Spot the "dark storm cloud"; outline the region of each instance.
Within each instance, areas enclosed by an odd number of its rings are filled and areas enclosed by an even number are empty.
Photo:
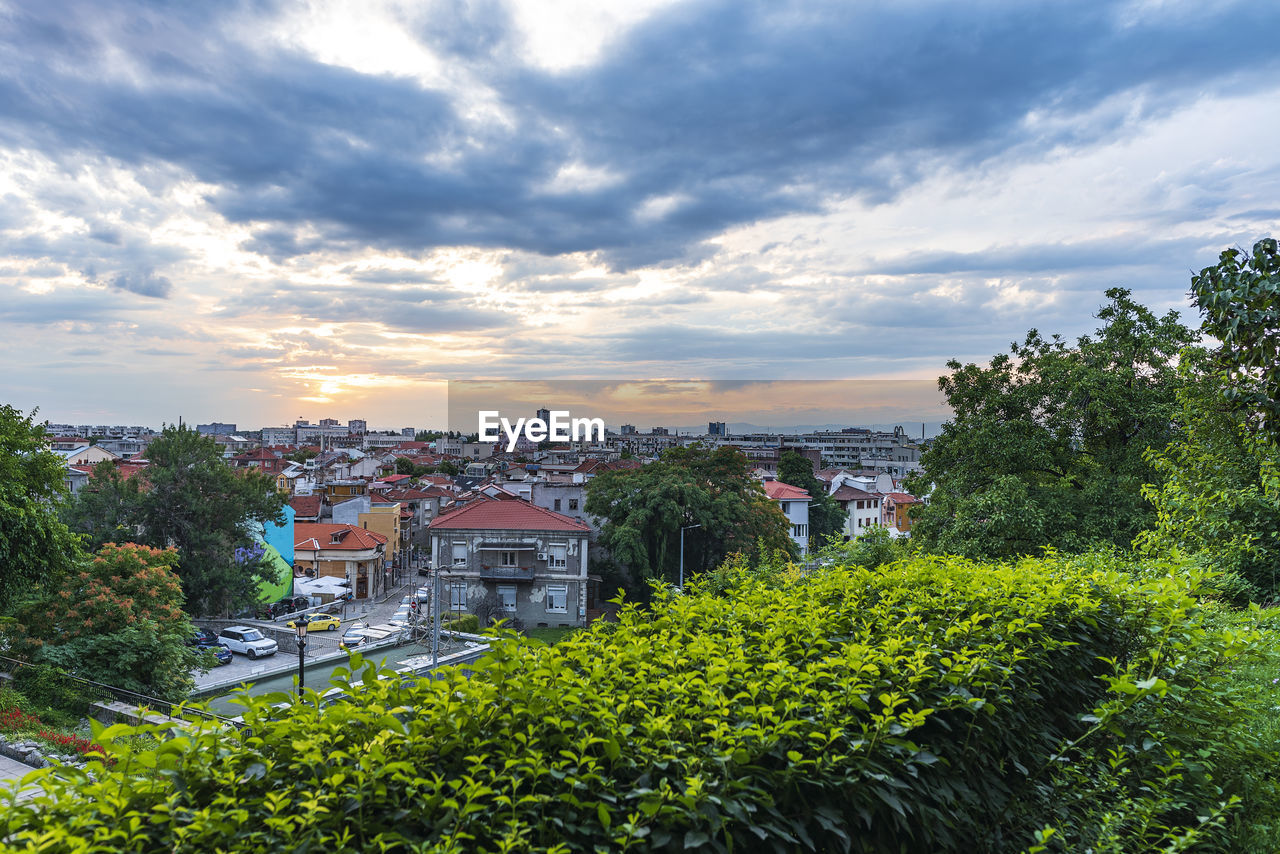
[[[1117,93],[1141,94],[1145,114],[1165,112],[1206,94],[1244,91],[1274,78],[1280,55],[1252,5],[1237,4],[1123,18],[1119,7],[1102,4],[800,4],[693,2],[666,10],[624,35],[597,65],[553,74],[516,64],[501,6],[436,3],[412,22],[423,41],[493,90],[512,121],[480,123],[465,117],[452,96],[399,78],[358,74],[282,49],[256,52],[224,35],[225,7],[211,3],[156,9],[126,4],[23,4],[1,23],[0,141],[59,155],[105,155],[135,166],[169,163],[216,187],[209,200],[226,218],[258,227],[247,247],[278,260],[341,244],[413,251],[457,244],[524,249],[535,253],[598,252],[615,268],[695,260],[715,250],[702,242],[731,226],[785,213],[820,210],[830,198],[853,195],[885,201],[938,166],[961,166],[997,157],[1024,159],[1122,132],[1134,113],[1096,109]],[[555,188],[558,171],[577,161],[617,177],[596,188]],[[134,74],[113,66],[112,50],[128,55]],[[1033,112],[1056,120],[1026,121]]]
[[[427,333],[445,333],[517,327],[520,319],[512,314],[491,309],[476,302],[467,295],[441,288],[414,287],[401,289],[368,285],[295,285],[285,282],[278,282],[271,286],[259,287],[222,302],[220,314],[226,317],[246,317],[264,314],[278,318],[281,325],[293,325],[291,318],[302,318],[304,323],[319,324],[329,323],[342,324],[377,323],[400,332]]]

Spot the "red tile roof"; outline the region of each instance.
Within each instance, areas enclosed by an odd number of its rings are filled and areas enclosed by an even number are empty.
[[[775,480],[764,482],[764,489],[769,498],[775,500],[811,500],[811,496],[806,490]]]
[[[290,499],[289,503],[295,512],[295,518],[304,521],[308,519],[318,519],[322,508],[322,499],[320,495],[311,495],[307,496],[296,496]]]
[[[886,498],[900,504],[922,503],[920,499],[908,493],[894,492],[886,493]]]
[[[294,527],[295,533],[295,550],[313,551],[318,550],[363,550],[372,549],[379,545],[385,545],[388,537],[351,524],[315,523],[296,523]],[[331,543],[334,532],[346,532],[340,543]]]
[[[521,499],[511,500],[480,499],[437,516],[428,526],[432,530],[476,529],[495,530],[550,531],[588,533],[590,529],[586,524],[576,519],[531,504]]]

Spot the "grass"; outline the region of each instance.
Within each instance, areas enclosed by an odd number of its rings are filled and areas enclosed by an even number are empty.
[[[581,630],[577,627],[539,627],[526,630],[525,634],[530,639],[550,645],[554,645],[571,635]]]

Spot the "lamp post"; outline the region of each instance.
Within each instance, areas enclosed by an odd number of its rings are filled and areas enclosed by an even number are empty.
[[[302,698],[304,687],[304,656],[305,640],[307,632],[307,622],[305,617],[300,617],[295,623],[295,628],[298,651],[298,689],[299,697]]]
[[[690,529],[703,527],[700,524],[693,524],[695,525],[682,526],[680,530],[680,550],[679,573],[679,588],[683,593],[684,568],[684,532]]]

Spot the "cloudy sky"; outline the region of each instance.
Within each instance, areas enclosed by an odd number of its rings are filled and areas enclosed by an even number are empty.
[[[1213,263],[1221,249],[1280,231],[1280,57],[1271,20],[1255,2],[935,3],[636,2],[148,3],[0,2],[0,399],[54,420],[97,423],[228,420],[252,427],[306,417],[368,418],[376,427],[431,424],[444,380],[462,378],[936,378],[948,357],[984,360],[1032,327],[1072,335],[1090,330],[1105,288],[1123,283],[1154,309],[1185,308],[1190,271]]]

